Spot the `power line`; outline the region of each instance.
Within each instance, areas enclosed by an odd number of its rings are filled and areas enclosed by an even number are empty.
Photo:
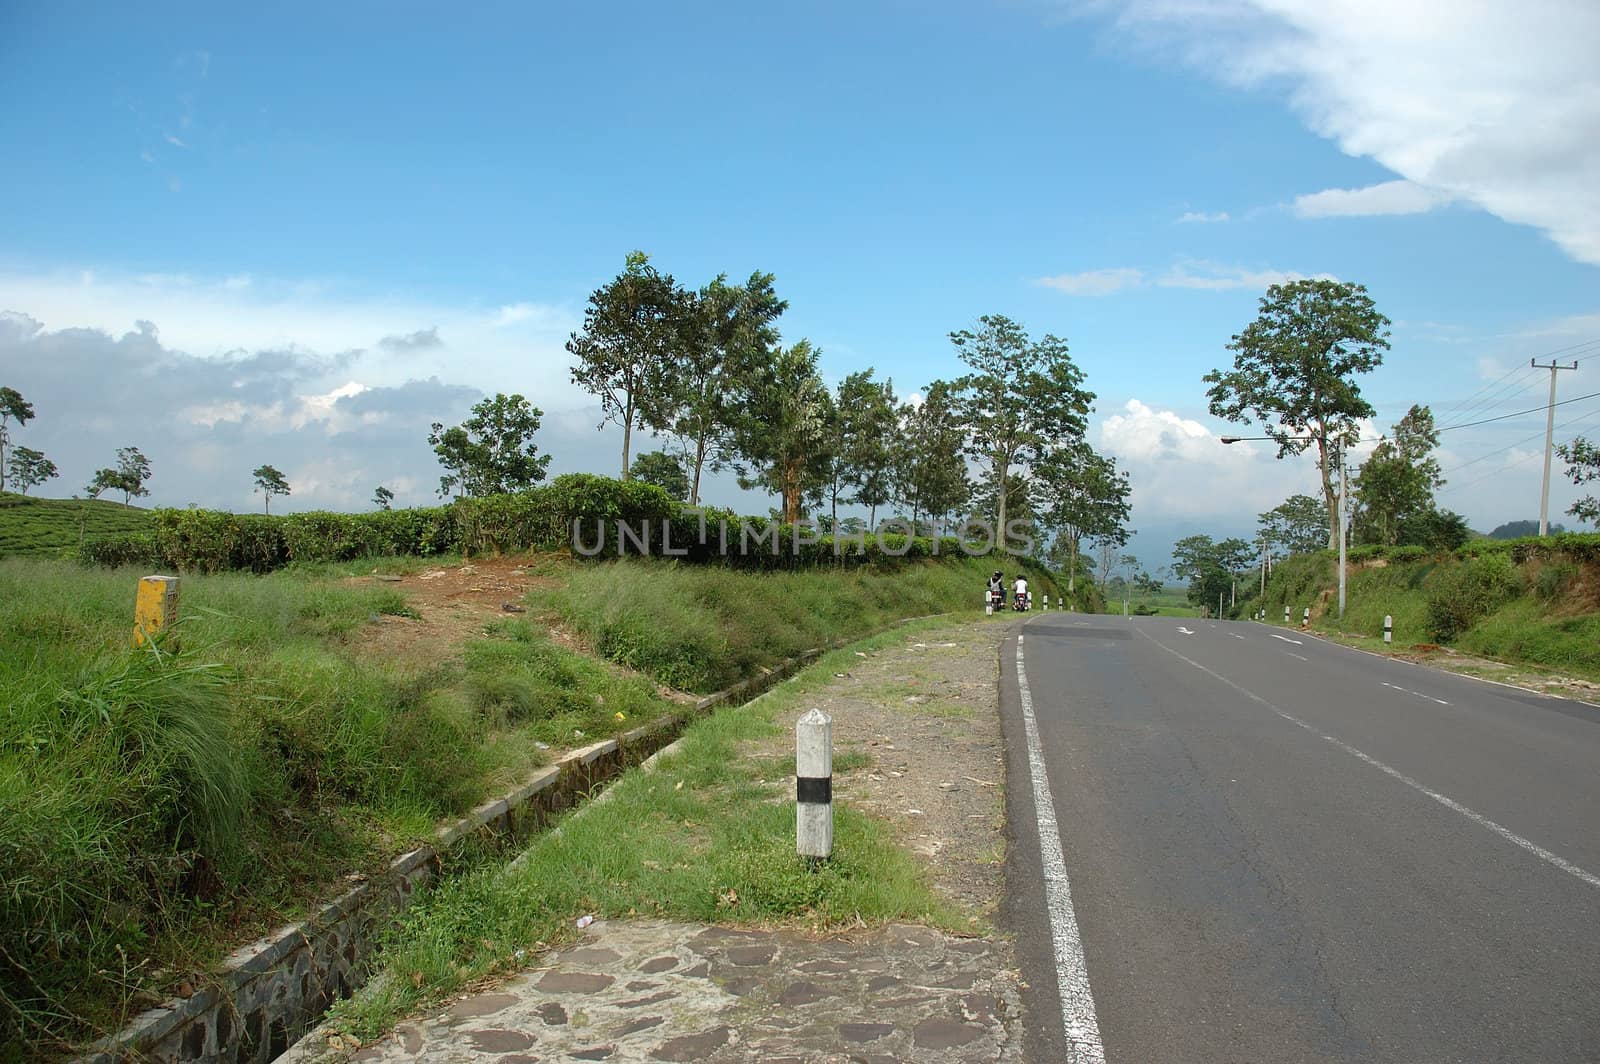
[[[1541,431],[1511,444],[1495,449],[1443,472],[1441,475],[1449,476],[1473,465],[1537,440],[1545,434]],[[1595,410],[1558,425],[1556,429],[1563,429],[1590,420],[1600,413],[1600,407]]]
[[[1445,494],[1478,484],[1501,475],[1507,470],[1522,466],[1542,456],[1542,452],[1536,452],[1499,467],[1484,475],[1462,483],[1448,485],[1440,490],[1438,494]],[[1583,417],[1569,421],[1561,427],[1565,428],[1591,420],[1600,414],[1600,408]],[[1560,446],[1568,446],[1583,434],[1580,433],[1563,440]],[[1493,453],[1484,457],[1494,457]]]

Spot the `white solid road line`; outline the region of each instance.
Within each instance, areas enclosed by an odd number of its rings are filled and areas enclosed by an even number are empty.
[[[1596,888],[1600,888],[1600,877],[1564,859],[1464,805],[1432,789],[1394,768],[1333,736],[1321,733],[1317,729],[1222,675],[1170,648],[1141,631],[1155,645],[1239,692],[1283,719],[1315,735],[1352,756],[1373,767],[1553,866]]]
[[[1046,899],[1058,979],[1058,989],[1069,1064],[1104,1064],[1105,1058],[1080,935],[1071,901],[1071,891],[1061,848],[1059,831],[1024,663],[1023,637],[1019,635],[1016,648],[1016,667],[1021,708],[1024,721]]]
[[[1296,645],[1303,645],[1302,641],[1294,639],[1275,633],[1268,633],[1274,638]]]
[[[1387,682],[1382,682],[1383,686],[1408,694],[1427,699],[1441,705],[1449,705],[1451,704],[1447,701],[1415,691],[1410,690]]]

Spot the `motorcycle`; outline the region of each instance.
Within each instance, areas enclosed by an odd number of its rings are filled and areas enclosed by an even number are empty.
[[[1014,594],[1013,609],[1018,612],[1022,612],[1028,609],[1028,592],[1019,591]]]
[[[996,612],[1003,611],[1004,607],[1004,602],[1003,591],[999,588],[991,588],[989,591],[989,599],[992,610]]]

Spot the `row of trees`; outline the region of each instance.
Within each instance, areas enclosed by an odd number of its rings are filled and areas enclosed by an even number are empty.
[[[13,427],[20,429],[35,416],[34,408],[19,392],[10,387],[0,387],[0,491],[6,490],[9,482],[12,489],[24,494],[31,488],[59,475],[56,466],[40,452],[14,443],[12,437]]]
[[[618,276],[590,295],[583,328],[569,338],[573,380],[600,399],[602,422],[622,428],[621,475],[655,482],[679,497],[698,504],[706,470],[733,469],[743,487],[768,489],[780,498],[778,517],[792,522],[813,511],[837,526],[840,503],[866,506],[873,526],[881,506],[900,506],[914,523],[984,516],[1003,531],[1009,521],[1026,521],[1046,534],[1072,575],[1083,539],[1120,546],[1127,541],[1129,479],[1084,440],[1093,397],[1064,340],[1049,334],[1036,340],[1011,319],[993,314],[949,337],[966,373],[951,381],[935,380],[906,401],[871,369],[855,371],[830,390],[819,373],[819,350],[806,339],[784,346],[775,324],[788,305],[775,294],[773,275],[756,271],[741,285],[721,275],[697,290],[687,289],[635,251]],[[444,467],[440,495],[474,495],[523,489],[543,479],[549,459],[532,442],[543,414],[522,396],[500,394],[479,403],[460,426],[433,425],[429,440]],[[633,456],[637,432],[664,438],[668,448]]]

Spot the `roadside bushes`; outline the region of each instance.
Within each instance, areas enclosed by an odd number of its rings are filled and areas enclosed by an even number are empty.
[[[1436,570],[1428,584],[1427,597],[1427,622],[1430,635],[1438,642],[1450,641],[1523,591],[1523,578],[1506,555],[1496,552]]]

